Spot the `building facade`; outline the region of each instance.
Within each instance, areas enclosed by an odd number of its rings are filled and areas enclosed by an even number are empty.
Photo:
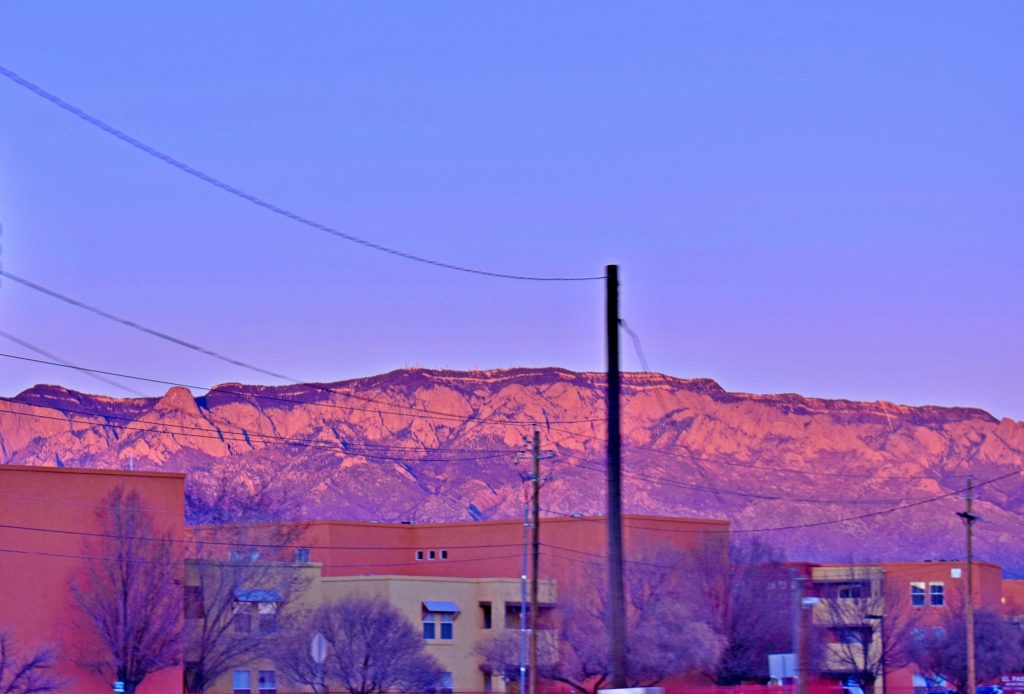
[[[70,589],[71,582],[82,575],[97,557],[102,557],[111,538],[103,536],[100,518],[114,489],[137,493],[142,506],[153,521],[156,530],[180,543],[184,537],[184,474],[172,473],[140,472],[5,465],[0,465],[0,630],[6,631],[23,654],[45,646],[56,650],[56,676],[65,684],[64,691],[86,694],[108,694],[114,683],[78,664],[89,656],[88,650],[95,648]],[[182,691],[182,669],[179,663],[148,676],[137,691],[141,694],[164,694]]]

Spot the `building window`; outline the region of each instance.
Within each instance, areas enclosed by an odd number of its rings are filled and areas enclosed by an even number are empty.
[[[260,633],[271,633],[276,631],[277,623],[277,604],[273,602],[262,602],[258,604],[258,623]]]
[[[444,549],[443,549],[441,550],[440,551],[440,557],[443,561],[444,560],[448,558],[448,551]]]
[[[416,552],[416,560],[418,561],[422,561],[424,557],[424,553],[421,549]]]
[[[237,633],[251,633],[252,629],[252,614],[247,608],[247,606],[242,606],[234,615],[233,620],[234,628]]]
[[[261,555],[259,549],[253,549],[249,550],[231,550],[229,553],[229,560],[233,562],[243,562],[247,561],[251,562],[255,562],[259,560]]]
[[[872,639],[872,632],[870,627],[837,627],[835,632],[838,643],[846,645],[861,645],[870,643]]]
[[[276,672],[273,670],[260,670],[258,673],[258,692],[261,694],[277,694],[276,679]]]
[[[453,640],[454,617],[456,613],[450,612],[434,612],[427,610],[423,614],[423,625],[424,639],[429,640],[439,639],[442,640]]]
[[[925,600],[926,596],[925,591],[925,583],[921,582],[911,582],[910,586],[911,600],[912,606],[918,607],[922,607],[926,604]]]
[[[480,602],[481,618],[482,629],[492,629],[492,606],[490,602]]]
[[[836,584],[834,588],[836,597],[843,599],[857,599],[866,598],[871,596],[871,586],[870,582],[864,581],[855,581],[851,582],[845,582]]]
[[[929,585],[930,605],[934,607],[939,607],[944,606],[944,584],[940,582],[935,583],[930,583]]]
[[[429,550],[428,555],[428,560],[432,560],[436,559],[436,554],[435,550]]]
[[[295,554],[294,561],[297,563],[310,563],[310,548],[295,548]]]
[[[184,590],[184,616],[188,619],[200,619],[205,617],[205,608],[202,597],[202,588],[199,586],[186,586]]]
[[[232,674],[232,688],[233,694],[251,694],[251,672],[247,670],[235,670]]]
[[[453,694],[454,688],[454,682],[453,673],[449,672],[445,672],[441,677],[440,684],[439,694]]]

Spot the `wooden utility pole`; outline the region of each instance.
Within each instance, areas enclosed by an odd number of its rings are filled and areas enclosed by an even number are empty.
[[[540,544],[539,531],[540,517],[539,513],[540,485],[540,462],[541,458],[540,443],[540,431],[534,430],[532,451],[533,469],[532,480],[533,484],[532,507],[532,568],[529,619],[529,694],[537,694],[538,637],[537,628],[537,623],[539,611],[539,566]]]
[[[608,526],[609,597],[609,630],[611,665],[611,684],[613,688],[626,688],[626,625],[623,556],[621,494],[620,372],[618,290],[618,265],[608,265],[606,275],[606,322],[608,367],[607,402],[608,420],[607,483]]]
[[[974,628],[973,581],[973,524],[979,517],[973,513],[973,496],[974,478],[970,475],[968,482],[966,500],[966,510],[957,514],[964,520],[966,528],[966,579],[965,604],[964,604],[966,624],[967,671],[966,694],[975,694],[976,668]]]

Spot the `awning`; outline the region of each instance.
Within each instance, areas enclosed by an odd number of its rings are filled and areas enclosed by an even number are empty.
[[[283,602],[283,598],[277,591],[262,589],[253,589],[235,588],[235,600],[241,602],[252,602],[256,603]]]
[[[460,613],[461,611],[456,603],[449,601],[424,601],[423,606],[426,611],[434,613]]]

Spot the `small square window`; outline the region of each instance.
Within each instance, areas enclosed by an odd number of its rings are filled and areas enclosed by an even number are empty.
[[[944,584],[940,582],[941,583],[930,583],[929,587],[930,605],[934,607],[939,607],[944,606]]]
[[[232,686],[233,694],[251,694],[251,672],[247,670],[235,670],[232,674]]]
[[[310,548],[295,548],[295,557],[294,559],[296,563],[310,563]]]
[[[434,550],[429,550],[428,555],[428,560],[432,560],[436,559],[436,551]]]
[[[277,694],[276,679],[276,672],[273,670],[258,670],[258,690],[259,694]]]
[[[252,629],[252,614],[248,609],[243,609],[235,613],[233,620],[234,628],[237,633],[251,633]]]
[[[911,605],[917,607],[923,607],[926,603],[925,583],[921,582],[911,582],[910,586],[911,600]]]
[[[958,567],[954,567],[956,568],[951,568],[950,573],[951,578],[956,579],[960,579],[962,576],[962,569]]]
[[[424,553],[422,550],[418,550],[417,552],[416,550],[416,560],[421,562],[424,558]]]
[[[448,551],[446,550],[440,550],[440,558],[443,560],[448,558]]]

